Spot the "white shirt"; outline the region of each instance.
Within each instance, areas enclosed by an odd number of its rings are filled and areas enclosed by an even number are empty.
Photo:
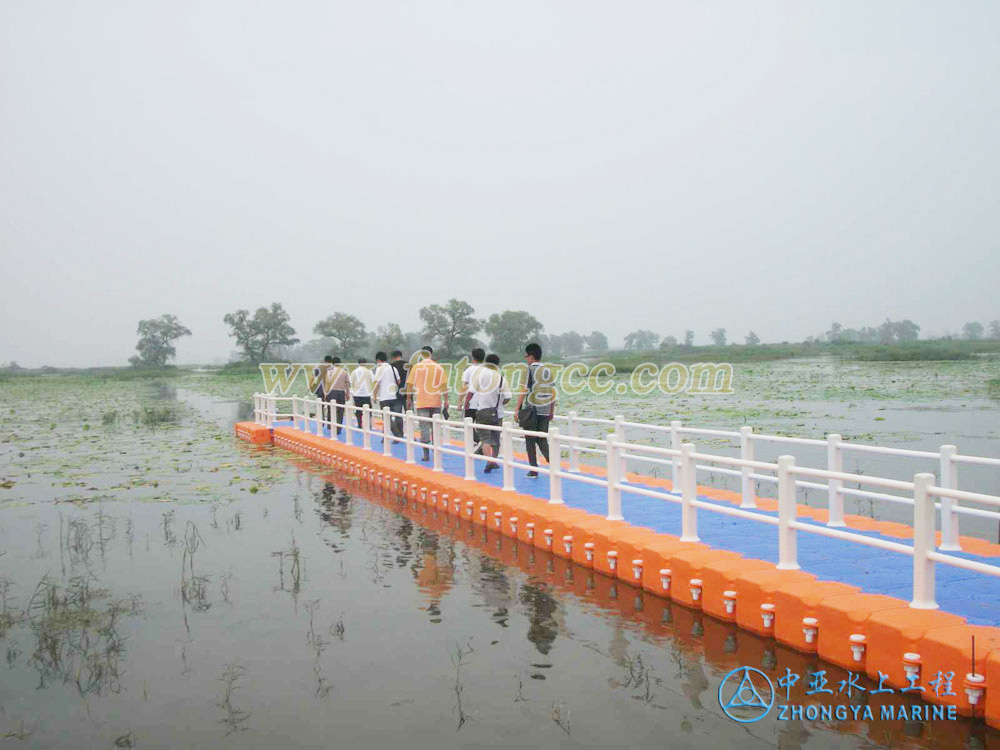
[[[396,379],[396,373],[393,367],[386,362],[377,364],[374,374],[374,380],[378,402],[390,401],[396,398],[398,390],[398,385]]]
[[[510,400],[512,396],[507,379],[495,368],[487,365],[478,366],[476,372],[469,382],[469,386],[473,394],[469,409],[498,409],[498,414],[502,419],[504,402]]]
[[[370,397],[372,393],[373,378],[372,371],[364,365],[360,365],[351,372],[350,379],[352,396],[359,397]]]
[[[462,374],[462,380],[464,393],[472,393],[474,392],[470,385],[471,377],[484,365],[473,363],[466,367]],[[475,408],[470,402],[468,408]]]

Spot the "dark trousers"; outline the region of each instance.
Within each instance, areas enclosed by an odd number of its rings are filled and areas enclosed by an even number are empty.
[[[388,407],[393,414],[402,413],[402,401],[398,398],[381,401],[379,403],[380,408]],[[403,422],[401,417],[392,416],[390,420],[391,434],[398,438],[403,437]]]
[[[363,428],[363,407],[366,405],[371,407],[372,403],[372,397],[364,397],[354,396],[353,401],[357,410],[355,413],[358,427]]]
[[[337,404],[335,411],[336,415],[336,432],[339,436],[342,430],[342,426],[344,418],[344,405],[346,401],[346,393],[342,390],[335,390],[326,395],[326,402],[333,402]],[[330,420],[333,409],[329,404],[326,408],[326,413],[325,418]]]
[[[534,436],[528,436],[525,438],[526,444],[526,450],[529,462],[533,466],[537,466],[536,445],[548,463],[550,460],[547,438],[538,438]],[[550,420],[550,416],[537,415],[535,425],[532,429],[538,432],[548,432]]]
[[[464,416],[470,418],[476,423],[478,409],[466,408],[464,411]],[[478,444],[474,451],[475,454],[479,455],[483,455],[482,444],[482,440],[479,436],[479,430],[475,433]],[[490,431],[481,431],[487,433]]]

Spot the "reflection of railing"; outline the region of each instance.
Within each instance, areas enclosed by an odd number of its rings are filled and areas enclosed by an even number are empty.
[[[411,412],[400,413],[314,399],[257,394],[254,398],[255,421],[270,426],[289,420],[294,428],[322,435],[324,428],[336,428],[335,409],[344,408],[343,426],[349,436],[360,432],[363,448],[372,451],[373,413],[380,413],[383,455],[391,455],[393,442],[405,445],[405,462],[414,464],[416,446],[430,451],[433,471],[443,471],[442,457],[449,454],[463,459],[465,480],[475,480],[475,461],[491,462],[502,468],[502,489],[514,491],[514,470],[535,471],[549,476],[549,503],[563,503],[563,479],[606,487],[608,520],[622,520],[622,492],[678,503],[681,507],[681,541],[699,542],[697,511],[701,510],[778,526],[778,569],[798,569],[797,533],[801,531],[913,556],[913,608],[935,609],[935,563],[941,563],[1000,578],[1000,567],[947,554],[945,545],[935,552],[935,511],[939,507],[943,517],[954,512],[957,502],[974,502],[1000,509],[1000,497],[935,485],[933,473],[916,473],[912,482],[846,473],[837,468],[819,469],[796,465],[795,457],[785,454],[772,463],[748,459],[698,452],[694,444],[681,441],[681,434],[740,437],[742,444],[751,445],[754,439],[827,445],[831,442],[749,434],[746,427],[738,433],[683,427],[676,421],[668,428],[624,421],[581,418],[572,413],[561,420],[569,422],[569,435],[554,427],[543,433],[513,428],[508,422],[498,426],[476,424],[469,418],[445,421],[440,414],[425,417]],[[865,497],[903,502],[913,506],[913,546],[845,530],[842,511],[835,517],[832,507],[826,526],[797,520],[796,494],[798,486],[827,488],[832,499],[838,492],[845,492],[844,481],[907,494],[902,496],[865,491]],[[776,516],[757,511],[754,499],[744,494],[740,508],[697,499],[697,471],[725,473],[778,484],[778,511]],[[569,468],[563,468],[561,460],[555,460],[548,467],[532,466],[515,460],[514,441],[529,437],[547,441],[550,457],[561,457],[564,447],[569,453]],[[627,482],[628,463],[670,467],[673,480],[672,492]],[[670,432],[672,441],[670,448],[627,442],[623,437],[628,427]],[[478,429],[499,432],[499,457],[474,453],[474,434]],[[605,456],[606,476],[579,473],[581,452]],[[586,438],[573,433],[582,422],[613,426],[604,439]],[[852,449],[860,448],[899,455],[946,456],[953,462],[960,457],[951,452],[936,453],[851,445]],[[430,424],[430,443],[423,443],[414,436],[417,425]],[[976,514],[1000,520],[998,510],[978,510]],[[402,421],[402,437],[392,434],[392,420]],[[849,447],[836,436],[831,436],[837,452]],[[290,402],[291,412],[278,412],[278,402]],[[451,440],[454,434],[462,436],[459,444]],[[809,479],[824,479],[827,484],[816,484]],[[360,412],[360,427],[352,426]],[[974,459],[992,465],[994,459]]]

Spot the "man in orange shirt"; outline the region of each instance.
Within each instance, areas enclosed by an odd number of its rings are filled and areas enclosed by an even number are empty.
[[[433,349],[429,346],[424,346],[418,354],[419,360],[411,366],[405,385],[408,408],[414,409],[418,416],[431,418],[449,407],[448,384],[445,369],[433,359]],[[420,421],[420,441],[426,445],[431,442],[431,423],[427,421]],[[428,448],[424,446],[422,460],[430,461],[430,453]]]

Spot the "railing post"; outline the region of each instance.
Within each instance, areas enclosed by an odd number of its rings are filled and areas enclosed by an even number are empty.
[[[697,496],[697,472],[696,463],[693,455],[696,451],[696,446],[691,443],[683,443],[680,447],[681,455],[679,461],[679,473],[682,497],[682,534],[679,541],[686,542],[699,542],[697,523],[697,508],[692,505]]]
[[[569,446],[569,470],[575,472],[579,472],[579,452],[576,442],[571,442]],[[577,411],[570,411],[568,414],[568,430],[570,437],[575,438],[579,437],[579,424],[577,420]]]
[[[621,499],[620,480],[621,458],[616,433],[609,433],[606,438],[607,466],[607,520],[624,520],[621,510]]]
[[[433,414],[432,421],[433,466],[433,472],[443,472],[442,463],[441,444],[442,440],[441,427],[441,423],[442,419],[441,414],[438,412]]]
[[[556,504],[563,504],[562,491],[561,468],[561,450],[560,433],[558,428],[552,427],[549,431],[548,438],[549,458],[549,478],[550,482],[549,491],[549,503]]]
[[[671,448],[676,451],[681,451],[682,442],[680,430],[682,425],[681,421],[673,420],[670,425],[671,441]],[[675,456],[672,460],[672,472],[671,476],[672,490],[676,493],[681,482],[680,458]]]
[[[298,411],[297,407],[298,401],[298,396],[292,396],[292,425],[293,429],[298,429]]]
[[[940,550],[945,551],[961,551],[959,532],[959,517],[956,511],[957,502],[954,498],[942,497],[940,501],[941,509],[941,541]],[[947,489],[958,489],[957,464],[954,459],[958,449],[955,445],[942,445],[940,451],[940,487]]]
[[[365,404],[362,409],[362,440],[364,450],[369,451],[371,450],[371,410],[369,405]]]
[[[471,417],[465,417],[463,420],[463,445],[465,480],[475,480],[474,453],[474,442],[473,421]]]
[[[383,450],[383,456],[392,456],[391,432],[390,409],[389,407],[382,407],[382,417],[383,423],[382,428]]]
[[[276,420],[276,411],[277,407],[276,403],[276,399],[271,393],[266,396],[267,405],[266,420],[265,424],[269,427],[273,427],[274,423]]]
[[[514,491],[513,466],[513,443],[511,429],[509,423],[504,422],[502,426],[501,435],[502,467],[503,490],[508,491]]]
[[[748,466],[742,466],[740,470],[741,478],[741,508],[756,508],[756,481],[752,478],[753,468]],[[741,426],[740,431],[740,456],[743,461],[754,461],[754,445],[752,437],[753,430],[752,426]]]
[[[794,457],[789,455],[778,456],[777,462],[778,468],[778,495],[779,561],[777,568],[783,570],[796,570],[800,569],[797,559],[797,532],[790,524],[797,516],[795,475],[792,473],[795,463]]]
[[[353,430],[352,426],[356,420],[355,412],[356,408],[353,404],[348,401],[345,401],[344,410],[344,421],[343,426],[345,434],[345,440],[347,444],[352,446],[354,445]]]
[[[614,430],[615,438],[618,443],[627,443],[625,432],[624,416],[617,414],[614,418]],[[624,451],[620,451],[619,481],[627,481],[627,469],[626,460],[624,457]]]
[[[318,436],[322,436],[322,400],[317,398],[314,402],[315,406],[316,430],[314,434]]]
[[[406,464],[415,464],[414,428],[413,411],[408,409],[403,416],[404,435],[406,454]]]
[[[913,598],[909,607],[917,609],[938,609],[935,597],[935,563],[927,556],[935,549],[935,501],[929,490],[936,478],[931,473],[917,473],[914,478],[914,513],[913,528],[914,532],[913,553]]]
[[[845,527],[843,500],[843,481],[839,479],[828,479],[828,520],[827,525],[831,527]],[[843,472],[842,436],[838,434],[828,434],[827,438],[828,470],[832,472]]]

